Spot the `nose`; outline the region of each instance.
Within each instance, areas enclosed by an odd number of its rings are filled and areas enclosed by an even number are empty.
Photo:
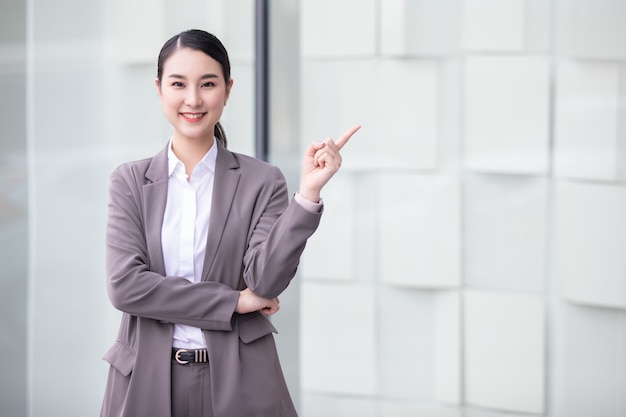
[[[201,105],[202,103],[202,98],[198,89],[193,88],[189,88],[186,95],[185,100],[185,104],[186,104],[191,107],[197,107]]]

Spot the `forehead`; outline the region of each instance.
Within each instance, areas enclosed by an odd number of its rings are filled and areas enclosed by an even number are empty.
[[[189,48],[179,48],[173,52],[165,62],[163,67],[164,75],[167,76],[173,74],[183,75],[189,77],[200,76],[207,74],[215,74],[222,77],[222,68],[218,61],[201,51]]]

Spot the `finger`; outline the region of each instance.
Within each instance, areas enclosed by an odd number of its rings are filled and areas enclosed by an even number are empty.
[[[321,151],[326,147],[326,143],[324,142],[312,142],[308,147],[305,153],[305,158],[310,158],[312,161],[314,166],[317,166],[317,161],[319,157]]]
[[[319,152],[315,157],[314,161],[314,165],[317,167],[324,168],[324,167],[327,163],[328,157],[328,152],[323,151],[325,152]]]
[[[261,310],[261,313],[265,315],[270,315],[274,314],[280,310],[280,306],[277,304],[273,304],[266,307]]]
[[[332,140],[329,140],[329,145],[324,148],[318,151],[315,156],[318,160],[322,158],[323,157],[329,160],[334,159],[339,159],[341,158],[341,154],[338,149],[336,144],[333,143]]]
[[[321,142],[321,146],[316,150],[314,155],[313,156],[313,162],[315,167],[319,166],[319,161],[321,156],[328,152],[330,150],[332,151],[332,147],[336,148],[336,144],[333,142],[332,138],[328,138],[323,142]]]
[[[335,158],[339,156],[339,148],[337,144],[331,139],[333,138],[328,138],[322,144],[327,145],[318,149],[315,153],[314,158],[314,162],[315,166],[319,166],[319,161],[322,156],[328,154],[332,157]]]
[[[311,142],[306,151],[306,154],[310,156],[314,155],[326,146],[326,142]]]
[[[339,150],[345,145],[352,136],[352,135],[358,131],[361,127],[360,125],[355,125],[347,131],[336,141],[335,142]]]

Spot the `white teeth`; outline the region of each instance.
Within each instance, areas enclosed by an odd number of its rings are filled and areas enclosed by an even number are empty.
[[[187,113],[183,113],[183,114],[186,118],[193,119],[198,119],[203,115],[201,114],[195,114]]]

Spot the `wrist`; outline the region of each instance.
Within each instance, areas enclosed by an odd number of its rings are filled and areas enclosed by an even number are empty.
[[[306,188],[301,188],[298,193],[301,197],[310,202],[315,203],[319,203],[320,199],[320,193],[319,191],[304,189]]]
[[[235,309],[235,312],[240,314],[244,314],[248,312],[247,310],[248,306],[247,305],[249,301],[248,294],[249,290],[245,289],[247,290],[243,290],[239,291],[239,294],[237,302]]]

